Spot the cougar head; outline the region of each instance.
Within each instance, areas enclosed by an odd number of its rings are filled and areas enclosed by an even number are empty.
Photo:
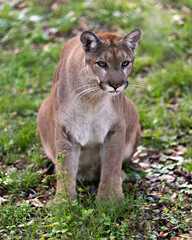
[[[92,70],[99,80],[98,84],[101,89],[110,93],[119,93],[125,90],[128,85],[127,79],[132,69],[134,60],[134,50],[137,46],[140,39],[142,35],[142,31],[139,29],[135,29],[124,36],[108,33],[95,34],[89,31],[85,31],[81,34],[80,39],[82,43],[82,46],[85,52],[85,59],[86,63]]]

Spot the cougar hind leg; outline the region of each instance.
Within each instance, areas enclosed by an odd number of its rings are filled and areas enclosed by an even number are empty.
[[[138,113],[135,106],[131,100],[126,97],[125,98],[125,105],[126,125],[127,125],[125,141],[124,153],[123,162],[125,162],[130,161],[136,150],[138,145],[140,142],[140,138],[141,132],[140,128],[139,119]]]
[[[55,133],[54,128],[55,130],[55,124],[52,112],[52,109],[50,105],[50,101],[48,97],[41,105],[39,111],[38,110],[37,123],[37,133],[42,146],[47,156],[49,157],[54,163],[56,158],[55,145],[54,138],[55,140]]]

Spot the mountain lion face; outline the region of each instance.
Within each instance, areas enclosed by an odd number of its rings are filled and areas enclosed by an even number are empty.
[[[116,94],[121,92],[125,90],[128,85],[127,78],[131,71],[133,66],[134,58],[134,53],[133,51],[137,45],[137,43],[141,37],[141,33],[140,29],[136,29],[123,37],[116,34],[100,34],[96,35],[91,32],[87,31],[83,32],[80,38],[83,44],[83,48],[86,53],[85,57],[86,62],[92,70],[98,77],[98,83],[100,88],[105,91],[111,94]]]

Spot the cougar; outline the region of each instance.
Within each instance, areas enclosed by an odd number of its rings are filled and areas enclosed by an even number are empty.
[[[90,31],[83,31],[80,36],[74,37],[65,44],[60,55],[60,60],[55,72],[50,96],[41,104],[38,114],[37,121],[37,132],[42,146],[46,154],[52,161],[55,165],[55,173],[62,172],[63,176],[63,180],[58,177],[57,182],[56,193],[64,193],[64,198],[68,194],[71,199],[76,198],[76,180],[89,181],[98,179],[99,183],[97,195],[97,199],[112,198],[119,200],[123,198],[122,183],[122,164],[132,158],[140,139],[140,126],[138,113],[134,104],[129,98],[125,96],[124,91],[128,86],[127,78],[133,68],[134,58],[134,50],[137,46],[142,34],[141,29],[136,29],[123,36],[111,33],[105,33],[95,34]],[[64,151],[66,151],[61,159],[62,164],[58,164],[58,154]],[[62,186],[67,184],[67,189]]]

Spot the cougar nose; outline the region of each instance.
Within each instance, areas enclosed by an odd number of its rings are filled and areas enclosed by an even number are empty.
[[[123,81],[121,81],[117,83],[111,82],[109,82],[109,85],[115,89],[113,90],[115,90],[123,85]]]

